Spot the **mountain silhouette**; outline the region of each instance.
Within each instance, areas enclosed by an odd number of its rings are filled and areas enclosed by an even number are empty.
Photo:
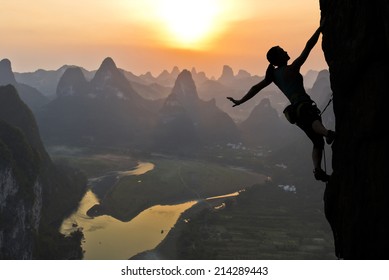
[[[81,258],[82,253],[80,245],[81,236],[67,239],[58,232],[58,223],[76,207],[83,194],[86,184],[85,176],[74,170],[68,170],[54,165],[44,148],[40,137],[38,127],[31,111],[20,98],[16,90],[11,84],[7,86],[0,86],[0,187],[1,191],[0,198],[0,234],[2,240],[0,254],[0,259],[48,259],[54,255],[58,258],[67,258],[71,256]],[[66,248],[66,246],[75,246],[71,249],[62,251],[58,248]],[[48,245],[46,240],[51,240]]]
[[[146,100],[137,94],[122,72],[116,66],[112,58],[105,58],[91,81],[87,82],[79,68],[68,68],[58,83],[57,91],[58,97],[51,102],[40,112],[38,120],[42,131],[42,136],[50,144],[96,145],[125,145],[145,142],[145,133],[148,133],[151,123],[151,117],[154,113],[153,110],[157,110],[158,104]]]
[[[33,72],[18,73],[14,73],[16,81],[30,86],[35,88],[45,96],[51,100],[53,100],[56,96],[56,91],[58,83],[60,79],[66,70],[67,69],[77,67],[73,65],[62,65],[59,69],[55,70],[49,70],[39,69]],[[83,73],[87,80],[91,80],[94,71],[89,71],[81,67]]]
[[[138,77],[142,79],[147,83],[152,83],[156,82],[156,78],[153,76],[151,72],[147,72],[147,73],[141,75]]]
[[[216,107],[215,101],[213,100],[207,102],[200,99],[198,95],[196,87],[191,74],[188,70],[183,70],[178,76],[171,93],[166,99],[165,103],[160,111],[155,130],[155,141],[156,145],[162,148],[173,147],[177,147],[178,143],[182,146],[205,145],[224,144],[230,142],[236,142],[240,140],[239,133],[235,124],[229,116]],[[170,145],[174,143],[177,145]]]
[[[220,83],[228,85],[232,83],[234,79],[234,75],[233,71],[231,67],[227,65],[224,65],[223,68],[222,73],[218,80]]]
[[[179,68],[176,66],[174,66],[171,72],[164,70],[155,78],[155,82],[159,83],[161,85],[169,87],[173,86],[180,72]]]
[[[105,58],[98,70],[96,72],[93,78],[90,83],[92,88],[92,92],[90,94],[97,97],[104,97],[111,98],[115,96],[120,99],[127,100],[132,100],[136,99],[138,101],[140,100],[139,96],[133,89],[130,83],[126,78],[122,72],[118,69],[115,63],[112,58],[108,57],[109,58]]]
[[[312,98],[317,104],[319,108],[324,108],[330,98],[332,93],[331,88],[330,82],[329,71],[325,69],[319,72],[315,81],[312,87],[309,92]]]
[[[59,81],[57,87],[56,91],[56,95],[59,97],[87,94],[90,90],[89,88],[89,84],[86,79],[80,67],[71,67],[66,70]]]
[[[0,61],[0,82],[2,85],[11,84],[15,84],[17,83],[13,73],[10,60],[6,59],[4,59]]]
[[[196,68],[194,66],[191,70],[192,77],[196,84],[199,85],[209,80],[205,72],[201,71],[202,72],[197,72]]]
[[[266,98],[261,100],[259,104],[254,108],[248,118],[239,125],[239,127],[242,132],[246,144],[253,147],[264,146],[271,149],[277,149],[284,145],[288,142],[289,130],[289,124],[279,118],[278,112],[272,107],[269,99]]]
[[[241,71],[240,69],[235,77],[237,79],[246,79],[251,77],[251,74],[250,73],[246,71],[241,69]]]
[[[8,84],[12,85],[16,88],[18,93],[23,101],[35,112],[39,109],[45,104],[47,104],[49,100],[41,93],[36,89],[32,87],[25,84],[19,83],[16,81],[15,76],[12,70],[11,62],[7,59],[0,60],[0,85],[8,85]]]

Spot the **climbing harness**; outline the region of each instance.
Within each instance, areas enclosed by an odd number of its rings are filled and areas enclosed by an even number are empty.
[[[295,124],[300,115],[300,112],[302,108],[308,105],[314,108],[318,113],[320,112],[318,108],[317,107],[316,103],[311,100],[305,100],[307,101],[302,101],[295,104],[291,104],[286,107],[283,111],[284,114],[286,118],[291,124]]]

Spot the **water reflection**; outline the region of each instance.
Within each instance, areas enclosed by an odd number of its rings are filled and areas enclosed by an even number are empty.
[[[141,175],[146,173],[154,169],[155,165],[153,163],[145,162],[140,162],[137,167],[133,170],[127,171],[118,171],[117,174],[122,177],[126,176],[135,175]]]
[[[62,233],[67,234],[75,229],[75,224],[82,229],[86,238],[82,248],[85,250],[84,259],[98,259],[102,260],[115,259],[127,259],[138,253],[155,248],[166,236],[170,230],[176,223],[181,213],[193,206],[196,202],[194,201],[172,206],[164,206],[158,205],[147,209],[129,222],[123,222],[107,215],[91,218],[86,215],[86,211],[98,202],[98,200],[92,191],[88,191],[84,197],[77,212],[63,222],[61,229]]]
[[[91,218],[86,213],[94,205],[99,204],[99,200],[93,192],[89,189],[83,198],[77,211],[62,223],[60,232],[67,235],[78,228],[82,228],[85,238],[84,242],[82,246],[85,252],[84,259],[108,260],[115,260],[128,259],[137,254],[144,251],[153,249],[164,239],[171,229],[176,223],[182,213],[197,203],[197,200],[175,205],[156,205],[145,210],[129,222],[123,222],[107,215]],[[122,177],[128,176],[141,175],[154,169],[154,164],[145,162],[141,162],[134,170],[113,172],[102,177],[91,179],[90,182],[93,186],[104,179],[114,178],[113,182]],[[207,201],[239,195],[239,191],[227,195],[211,197],[202,201]]]
[[[223,198],[234,197],[239,195],[243,190],[240,190],[242,191],[232,193],[219,196],[217,196],[206,198],[206,200],[213,200]]]

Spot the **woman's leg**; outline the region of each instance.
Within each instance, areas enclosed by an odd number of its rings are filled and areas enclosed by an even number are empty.
[[[312,156],[314,168],[314,176],[316,180],[319,180],[324,182],[328,182],[330,176],[321,168],[322,154],[323,149],[321,148],[314,147],[312,152]]]
[[[325,136],[326,140],[326,143],[330,145],[331,144],[332,144],[335,138],[335,132],[331,130],[326,129],[320,120],[315,120],[312,124],[312,130],[317,134],[323,136]]]
[[[329,175],[327,175],[325,171],[322,170],[321,165],[322,158],[324,146],[324,141],[323,136],[317,133],[313,130],[313,124],[312,127],[308,126],[309,127],[300,126],[309,138],[313,143],[312,155],[312,159],[314,168],[314,176],[316,180],[321,180],[319,181],[327,182],[329,179]]]
[[[312,128],[314,131],[316,133],[323,136],[327,136],[328,135],[328,131],[324,126],[320,120],[314,120],[312,124]]]
[[[313,165],[315,169],[321,169],[322,155],[322,149],[319,149],[314,146],[312,151],[312,155]]]

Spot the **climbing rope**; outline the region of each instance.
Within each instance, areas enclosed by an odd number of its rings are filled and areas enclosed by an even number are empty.
[[[326,165],[327,167],[326,160],[325,147],[323,149],[323,154],[324,168],[325,173],[327,174],[327,169]]]
[[[330,99],[327,104],[322,111],[321,110],[320,116],[324,113],[330,104],[333,100],[333,94],[332,92]]]
[[[322,111],[321,110],[320,116],[324,113],[333,100],[333,94],[332,92],[330,99],[327,104]],[[325,146],[323,149],[323,153],[324,169],[325,173],[327,173],[326,155],[325,150]]]

